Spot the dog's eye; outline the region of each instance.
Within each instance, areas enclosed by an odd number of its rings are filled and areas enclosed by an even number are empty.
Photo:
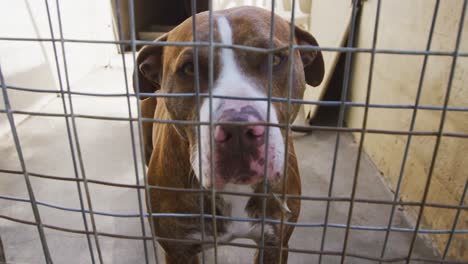
[[[283,59],[284,55],[283,57],[281,54],[275,54],[273,57],[273,67],[280,65],[282,63]]]
[[[187,63],[186,63],[182,66],[181,70],[185,75],[189,76],[193,76],[194,74],[194,67],[193,63],[189,62]]]

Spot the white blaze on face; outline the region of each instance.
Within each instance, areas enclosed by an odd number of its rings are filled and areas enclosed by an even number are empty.
[[[212,89],[213,95],[244,97],[266,98],[265,89],[262,89],[246,76],[239,67],[232,49],[226,48],[222,48],[220,57],[221,72]],[[199,180],[203,176],[203,186],[211,186],[211,178],[210,174],[211,166],[210,161],[212,153],[210,151],[210,130],[208,126],[201,126],[201,142],[197,142],[193,147],[191,155],[191,163],[196,176]],[[239,110],[246,106],[251,106],[259,112],[263,120],[267,122],[267,102],[263,101],[222,99],[218,98],[213,98],[212,103],[212,116],[215,123],[224,109],[232,109]],[[272,162],[272,174],[278,173],[282,175],[284,163],[284,142],[279,128],[275,127],[270,127],[269,136],[268,160]],[[217,17],[215,25],[217,27],[220,37],[222,43],[228,45],[233,44],[232,37],[232,30],[226,17]],[[202,122],[210,122],[210,106],[209,98],[205,98],[201,106],[200,113]],[[278,123],[276,111],[272,103],[270,111],[270,123]],[[199,163],[199,149],[198,144],[201,144],[202,171],[200,176]],[[270,178],[274,175],[266,175]]]

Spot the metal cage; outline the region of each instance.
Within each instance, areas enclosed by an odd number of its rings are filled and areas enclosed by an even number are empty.
[[[348,263],[349,259],[382,263],[411,263],[415,262],[434,263],[463,263],[446,259],[454,235],[468,233],[467,229],[457,229],[459,217],[468,207],[465,203],[468,181],[466,181],[460,203],[456,206],[439,203],[429,203],[427,199],[435,162],[438,157],[438,151],[442,137],[468,138],[468,134],[444,131],[445,116],[450,111],[468,111],[468,107],[450,107],[449,102],[456,63],[459,57],[468,57],[467,53],[459,52],[467,1],[463,0],[463,7],[460,11],[460,23],[456,29],[457,35],[456,44],[452,52],[431,51],[431,42],[440,1],[436,0],[426,50],[392,50],[376,48],[381,5],[382,0],[378,0],[378,5],[374,27],[372,48],[353,48],[356,29],[353,23],[346,47],[324,47],[300,46],[293,44],[294,30],[291,30],[290,43],[286,48],[292,55],[296,49],[340,52],[346,55],[341,101],[316,101],[291,99],[291,88],[287,98],[274,98],[271,93],[272,72],[270,67],[269,76],[269,93],[267,98],[247,98],[249,100],[262,100],[287,103],[289,109],[292,104],[303,104],[340,107],[338,122],[334,127],[284,124],[275,125],[285,129],[289,135],[292,129],[309,132],[322,130],[336,132],[336,142],[328,196],[287,196],[284,192],[281,199],[299,199],[307,201],[320,201],[327,204],[322,223],[293,223],[265,218],[265,201],[263,205],[263,217],[259,219],[229,218],[204,213],[202,206],[200,214],[151,214],[146,212],[144,203],[151,203],[141,194],[140,189],[147,192],[152,188],[182,192],[186,191],[199,193],[201,198],[208,193],[212,195],[212,203],[214,207],[217,189],[170,189],[158,186],[150,186],[147,181],[141,182],[140,175],[146,175],[145,161],[137,156],[143,157],[142,132],[142,122],[158,122],[210,127],[212,147],[214,121],[205,122],[172,121],[142,118],[139,108],[140,101],[136,100],[138,113],[131,113],[131,98],[148,97],[196,97],[199,107],[201,98],[207,98],[211,101],[215,96],[211,93],[201,93],[198,84],[194,94],[156,94],[140,93],[138,87],[135,93],[131,92],[127,72],[132,71],[125,59],[125,54],[121,53],[127,92],[119,94],[86,93],[70,90],[66,43],[117,44],[123,51],[125,45],[130,45],[132,57],[135,64],[138,45],[165,45],[194,47],[195,72],[198,73],[198,47],[208,47],[210,52],[209,77],[210,92],[213,86],[213,52],[215,48],[228,48],[268,54],[270,66],[272,65],[272,53],[277,50],[273,48],[260,48],[237,45],[227,46],[213,41],[213,8],[210,2],[210,42],[195,42],[196,34],[193,42],[158,42],[137,40],[135,31],[134,0],[129,1],[131,39],[123,39],[119,0],[112,0],[116,3],[118,40],[105,41],[64,38],[60,10],[60,0],[55,1],[59,24],[59,32],[54,32],[49,5],[51,1],[45,0],[44,4],[47,11],[51,38],[10,38],[0,36],[0,41],[46,42],[53,46],[55,57],[55,65],[60,85],[59,90],[37,90],[32,88],[11,86],[3,76],[2,69],[9,65],[0,65],[0,78],[5,108],[0,111],[7,116],[22,170],[9,170],[0,168],[0,173],[23,175],[29,197],[25,198],[0,195],[0,199],[31,204],[35,221],[29,221],[0,214],[2,219],[37,228],[46,263],[54,263],[47,241],[46,229],[79,234],[86,236],[91,263],[103,263],[101,238],[141,240],[145,255],[145,263],[152,263],[151,250],[155,256],[154,261],[159,264],[157,242],[166,238],[154,237],[144,222],[154,217],[172,217],[199,218],[204,225],[204,219],[212,219],[215,227],[217,219],[257,222],[262,223],[262,231],[265,223],[322,228],[321,250],[307,250],[291,248],[278,248],[278,250],[296,253],[318,255],[320,264],[323,256],[340,256],[340,263]],[[435,137],[436,142],[422,200],[418,203],[399,201],[399,190],[405,164],[403,162],[397,190],[391,200],[362,199],[357,196],[357,184],[365,137],[368,133],[401,135],[407,137],[403,161],[407,159],[411,138],[419,136]],[[371,104],[372,79],[375,54],[417,55],[424,58],[420,79],[424,79],[426,65],[430,56],[446,56],[452,58],[450,76],[442,106],[420,106],[420,97],[423,85],[419,83],[416,101],[411,105],[387,104]],[[124,184],[87,179],[76,119],[112,120],[128,122],[130,128],[133,160],[136,184]],[[20,138],[15,123],[16,115],[42,116],[64,118],[73,164],[75,178],[33,173],[25,161]],[[337,156],[340,145],[340,135],[344,132],[360,133],[357,161],[353,175],[352,191],[350,197],[336,197],[332,192]],[[100,185],[137,190],[138,213],[126,214],[93,210],[91,185]],[[35,197],[35,191],[31,182],[31,178],[76,183],[79,198],[79,208],[70,208],[39,201]],[[129,117],[123,118],[78,114],[74,111],[73,95],[96,97],[119,97],[126,98]],[[51,93],[61,97],[63,108],[62,114],[16,110],[11,107],[9,96],[11,89],[34,93]],[[370,108],[410,109],[412,113],[411,124],[409,131],[367,129],[368,112]],[[370,53],[369,76],[365,103],[348,102],[346,96],[349,85],[352,57],[354,53]],[[384,233],[384,245],[381,252],[371,255],[348,252],[349,230],[379,231]],[[353,225],[351,220],[355,203],[392,206],[387,226],[373,226]],[[418,234],[448,234],[449,238],[442,256],[438,259],[414,257],[413,252]],[[139,218],[143,235],[125,235],[98,231],[98,216]],[[71,229],[43,223],[39,207],[44,207],[82,214],[84,229]],[[447,208],[457,212],[452,228],[448,230],[424,229],[422,223],[423,210],[428,207]],[[413,235],[406,256],[385,256],[385,249],[391,232],[407,232]],[[437,132],[414,131],[416,116],[419,109],[440,111],[443,115]],[[392,227],[392,219],[398,206],[417,206],[419,213],[413,228]],[[345,233],[342,251],[326,251],[323,245],[329,228],[343,229]],[[330,223],[329,210],[331,202],[349,203],[346,225]],[[359,107],[364,109],[362,128],[348,128],[344,126],[345,107]],[[263,238],[259,246],[231,242],[219,244],[215,233],[214,240],[183,240],[179,243],[195,243],[210,244],[214,246],[215,263],[220,262],[216,257],[218,244],[260,249],[260,255],[266,246]],[[353,1],[353,22],[357,17],[360,1]],[[290,26],[294,27],[296,5],[293,0]],[[293,56],[289,56],[288,67],[292,70]],[[259,195],[264,201],[269,194],[265,192]],[[268,121],[262,124],[268,127],[274,125]],[[276,8],[273,0],[271,6],[271,13]],[[236,100],[246,100],[246,98],[227,97]],[[63,61],[59,60],[58,52],[63,54]],[[133,75],[138,78],[136,66]],[[289,78],[289,89],[292,85],[292,78]],[[201,260],[205,263],[204,249]],[[192,0],[192,6],[196,6],[196,0]],[[134,132],[135,121],[138,132]],[[196,74],[196,85],[199,80]]]

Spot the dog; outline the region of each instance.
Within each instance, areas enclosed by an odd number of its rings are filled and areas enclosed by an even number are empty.
[[[148,210],[153,213],[200,214],[202,205],[205,214],[226,217],[262,219],[262,200],[266,201],[266,218],[280,221],[297,222],[300,209],[300,199],[280,199],[284,183],[286,195],[301,195],[301,183],[292,139],[281,126],[270,126],[268,130],[262,123],[284,124],[293,122],[299,111],[299,104],[291,104],[289,108],[285,100],[271,102],[268,118],[268,101],[246,100],[241,98],[268,98],[268,55],[244,50],[221,47],[213,47],[213,79],[211,108],[209,98],[189,96],[140,97],[142,117],[170,121],[181,121],[177,123],[159,122],[144,122],[142,126],[145,158],[148,166],[147,178],[149,186],[156,186],[146,194],[149,201]],[[153,232],[164,250],[167,263],[199,263],[198,254],[203,249],[210,247],[214,243],[202,243],[201,239],[204,232],[204,241],[213,241],[215,229],[218,243],[226,243],[238,238],[249,238],[259,244],[262,239],[262,230],[260,221],[239,221],[220,219],[205,218],[203,231],[200,217],[155,217],[151,219],[154,228]],[[195,92],[194,46],[148,45],[142,48],[137,57],[138,87],[140,93],[161,93],[170,94]],[[227,45],[234,44],[264,48],[269,46],[271,12],[255,7],[240,7],[213,12],[213,37],[215,42]],[[315,86],[321,84],[324,74],[324,62],[320,50],[294,50],[291,67],[291,98],[301,99],[307,84]],[[288,241],[295,227],[266,221],[263,231],[265,246],[263,256],[263,263],[287,263],[288,253]],[[272,78],[271,93],[273,97],[287,98],[289,83],[289,49],[285,48],[272,55]],[[193,42],[192,17],[155,41],[160,42]],[[199,70],[198,75],[200,93],[209,93],[209,46],[199,46],[198,51]],[[274,47],[289,47],[290,23],[275,15]],[[197,42],[209,42],[209,13],[205,12],[196,15]],[[314,36],[296,26],[294,44],[318,46]],[[199,117],[207,125],[211,118],[215,125],[210,129],[209,125],[194,126]],[[180,191],[190,189],[205,189],[203,201],[199,191]],[[264,185],[268,188],[266,198],[259,195],[264,193]],[[190,243],[182,243],[173,239],[187,239]],[[213,187],[216,191],[215,197],[211,197]],[[255,262],[259,262],[259,255],[257,250]],[[269,143],[266,151],[265,144],[267,137]],[[238,122],[244,125],[236,125],[228,122]],[[238,191],[245,195],[233,195]],[[288,161],[285,170],[285,157]]]

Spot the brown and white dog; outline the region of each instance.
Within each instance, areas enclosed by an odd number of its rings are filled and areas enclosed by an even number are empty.
[[[215,196],[216,208],[213,213],[210,192],[205,192],[203,204],[205,214],[249,218],[262,218],[262,200],[258,195],[254,197],[226,194],[230,192],[263,193],[264,165],[267,172],[266,178],[269,193],[281,193],[284,180],[284,158],[288,158],[286,194],[301,195],[301,185],[292,140],[285,137],[287,132],[277,127],[270,127],[268,134],[264,126],[254,125],[246,126],[244,122],[267,122],[267,101],[223,99],[218,97],[212,100],[212,119],[215,123],[230,122],[243,122],[244,126],[216,125],[213,132],[214,147],[210,148],[210,126],[200,126],[200,136],[195,125],[152,123],[147,121],[143,125],[143,132],[146,158],[148,165],[148,183],[153,186],[187,189],[214,188],[222,193]],[[138,55],[139,85],[140,92],[195,93],[194,76],[193,47],[171,46],[145,46]],[[214,69],[212,94],[218,96],[266,98],[268,93],[268,55],[226,48],[216,48],[213,55]],[[241,7],[213,12],[213,34],[215,42],[269,48],[270,12],[255,7]],[[200,217],[153,217],[155,235],[161,238],[160,243],[165,250],[167,263],[198,263],[198,253],[209,245],[201,243],[181,243],[170,239],[201,239],[202,231]],[[141,112],[143,117],[168,120],[197,121],[197,99],[192,97],[141,98]],[[148,194],[150,202],[147,209],[153,213],[200,214],[200,194],[196,192],[186,192],[152,188]],[[323,57],[319,51],[301,51],[295,50],[292,79],[292,98],[302,98],[306,83],[316,86],[321,83],[324,73]],[[280,235],[280,224],[265,223],[265,240],[264,263],[287,263],[287,251],[283,252],[281,262],[279,258],[280,245],[286,248],[294,226],[285,225]],[[249,238],[259,243],[261,239],[261,223],[217,219],[216,224],[218,242],[228,242],[237,238]],[[288,94],[288,49],[273,55],[272,97],[286,98]],[[296,223],[300,209],[300,199],[290,199],[283,205],[272,196],[266,199],[266,218],[280,220],[286,207],[291,211],[283,220]],[[269,119],[271,123],[284,124],[293,122],[299,110],[299,105],[293,103],[288,121],[286,102],[273,102]],[[193,42],[192,22],[190,18],[156,41]],[[209,47],[199,47],[199,80],[201,93],[209,93],[208,69]],[[279,17],[275,17],[274,47],[288,47],[291,24]],[[209,42],[209,17],[207,12],[196,15],[197,41]],[[295,27],[295,44],[319,46],[316,41],[309,33]],[[200,120],[207,123],[210,118],[209,98],[200,98]],[[211,218],[205,218],[205,240],[213,240],[213,226]],[[268,160],[265,160],[265,146],[266,134],[269,138]],[[287,156],[285,154],[285,144],[289,144]],[[211,169],[215,180],[211,181]],[[213,159],[213,169],[209,162]],[[199,147],[203,150],[200,156]]]

